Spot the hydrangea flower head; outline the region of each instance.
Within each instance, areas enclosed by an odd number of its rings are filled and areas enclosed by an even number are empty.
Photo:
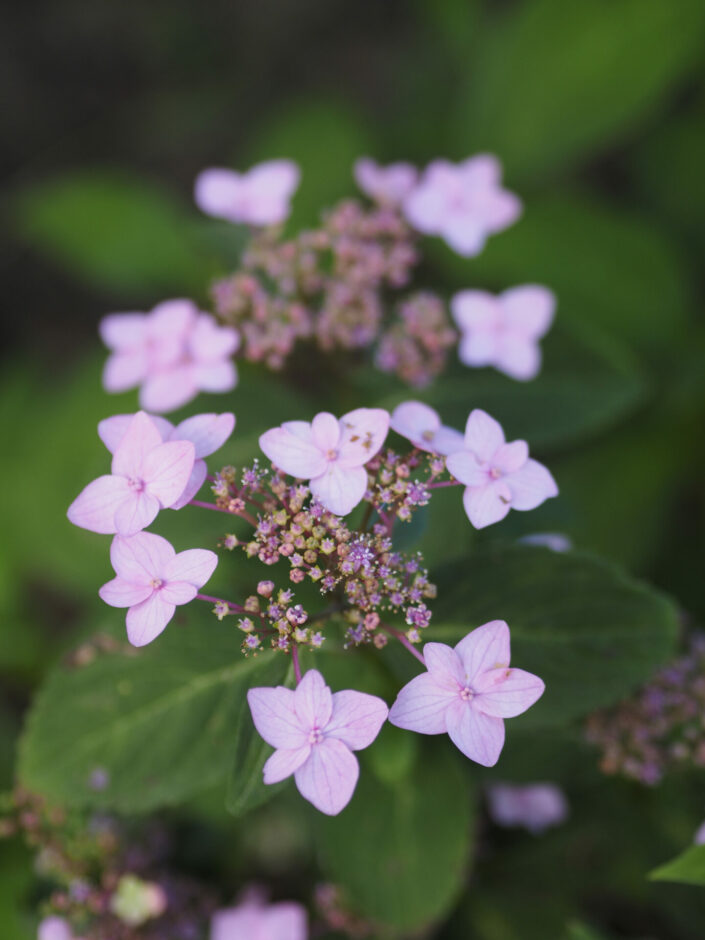
[[[232,222],[260,226],[275,225],[284,221],[290,213],[290,200],[299,183],[300,173],[298,166],[290,160],[280,159],[258,164],[245,173],[238,173],[229,169],[211,168],[200,173],[195,182],[195,201],[199,208],[206,214]]]
[[[347,515],[362,499],[369,483],[365,465],[382,447],[388,431],[390,418],[388,412],[382,409],[359,408],[338,419],[327,411],[317,414],[312,422],[292,421],[264,433],[259,440],[261,449],[274,465],[291,476],[310,481],[311,492],[324,508],[337,515]]]
[[[281,902],[270,905],[249,901],[232,908],[216,911],[211,922],[210,940],[307,940],[308,934],[307,915],[305,910],[301,905],[294,902]]]
[[[232,413],[227,412],[221,414],[209,413],[189,417],[175,426],[165,418],[154,415],[148,416],[157,429],[163,441],[189,441],[194,445],[195,459],[192,471],[183,493],[169,508],[176,509],[182,508],[192,500],[203,484],[207,475],[207,466],[204,458],[210,455],[220,448],[230,436],[235,426],[235,417]],[[116,415],[99,422],[98,429],[99,436],[110,452],[114,453],[124,437],[134,415]]]
[[[337,815],[351,800],[359,775],[359,764],[353,752],[369,746],[377,736],[388,714],[388,708],[381,698],[351,690],[332,693],[318,670],[308,670],[294,691],[283,687],[250,689],[247,696],[255,727],[264,740],[276,749],[264,766],[264,784],[274,784],[294,774],[297,787],[302,796],[327,815]]]
[[[453,453],[445,460],[448,470],[465,488],[463,499],[465,510],[473,526],[479,529],[503,519],[511,508],[524,511],[536,508],[547,499],[558,494],[556,483],[546,467],[530,458],[527,442],[519,440],[507,444],[499,423],[484,411],[476,409],[470,413],[465,430],[464,448]]]
[[[391,416],[390,427],[417,447],[425,451],[446,456],[464,447],[464,438],[461,432],[442,424],[439,414],[428,405],[417,401],[408,401],[397,406]]]
[[[390,722],[398,727],[426,734],[448,733],[454,744],[468,757],[484,766],[492,766],[497,762],[505,740],[504,719],[519,715],[533,705],[543,693],[545,686],[540,678],[523,670],[510,667],[510,633],[506,622],[495,620],[476,628],[453,648],[441,643],[426,643],[422,651],[428,671],[416,677],[401,689],[389,715]]]
[[[472,367],[493,366],[514,379],[524,381],[532,379],[538,374],[541,364],[541,352],[538,341],[548,330],[554,317],[556,302],[555,296],[549,289],[539,285],[526,285],[507,290],[497,296],[478,290],[466,290],[455,294],[451,301],[451,312],[462,334],[459,346],[459,357],[464,364]]]
[[[150,525],[161,509],[173,506],[185,490],[194,466],[195,450],[193,443],[183,440],[164,443],[157,427],[145,412],[138,412],[132,418],[113,455],[111,474],[102,476],[87,485],[70,506],[67,513],[69,520],[76,525],[99,533],[129,536]]]
[[[508,827],[522,827],[537,834],[548,828],[564,822],[569,812],[567,800],[562,790],[553,783],[536,783],[525,785],[514,785],[506,783],[496,783],[488,789],[488,806],[490,815],[497,825]]]
[[[112,351],[103,372],[103,384],[108,392],[120,392],[140,385],[140,404],[148,411],[162,412],[173,410],[187,403],[200,391],[223,392],[233,388],[237,380],[236,368],[230,358],[239,346],[239,334],[234,328],[219,326],[210,314],[200,312],[192,301],[180,299],[163,302],[148,313],[110,314],[100,322],[100,334],[105,343]]]
[[[481,154],[468,159],[457,165],[444,160],[435,160],[426,168],[419,183],[406,198],[403,205],[405,216],[412,226],[422,233],[441,236],[454,251],[463,256],[477,256],[482,250],[488,236],[506,228],[517,220],[521,211],[521,202],[515,195],[501,188],[501,165],[493,155]]]
[[[164,629],[173,616],[176,606],[187,603],[195,598],[199,589],[209,580],[218,562],[217,556],[209,550],[194,549],[177,553],[166,539],[153,533],[141,532],[129,538],[116,537],[111,544],[110,559],[117,576],[100,588],[99,595],[110,607],[129,607],[126,618],[128,639],[133,646],[143,646],[153,641]]]
[[[67,921],[63,918],[58,916],[52,915],[42,920],[38,929],[37,940],[81,940],[75,937]]]
[[[418,179],[418,171],[413,165],[403,162],[399,162],[383,167],[370,158],[364,157],[356,161],[354,167],[354,174],[355,180],[361,191],[377,203],[395,207],[400,205],[413,189]]]

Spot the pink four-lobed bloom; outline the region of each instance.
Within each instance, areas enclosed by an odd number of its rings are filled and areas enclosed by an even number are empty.
[[[556,784],[542,782],[523,785],[497,783],[489,787],[487,795],[489,813],[495,823],[505,827],[522,827],[538,835],[546,829],[564,823],[569,813],[568,803],[564,793]]]
[[[353,752],[367,747],[374,741],[387,717],[388,709],[384,701],[376,696],[349,690],[332,693],[318,670],[308,670],[294,691],[284,687],[250,689],[247,696],[255,727],[264,740],[276,749],[264,766],[264,784],[274,784],[294,774],[297,787],[302,796],[327,815],[338,815],[351,799],[359,776],[359,764]]]
[[[554,318],[556,303],[555,295],[548,288],[538,285],[524,285],[507,290],[498,295],[478,290],[465,290],[455,294],[451,300],[451,312],[462,333],[459,346],[459,358],[466,365],[474,367],[492,366],[516,380],[525,381],[532,379],[539,373],[541,365],[541,351],[538,341],[548,330]]]
[[[147,411],[162,412],[171,411],[187,403],[200,391],[223,392],[231,390],[237,383],[237,372],[231,357],[239,347],[239,334],[233,327],[219,326],[211,315],[200,311],[191,300],[177,299],[161,303],[149,313],[121,313],[108,315],[100,322],[100,335],[111,351],[103,373],[103,384],[108,392],[121,392],[140,385],[140,403]]]
[[[253,901],[249,901],[232,908],[216,911],[211,922],[210,940],[308,940],[308,920],[306,911],[301,904],[293,902],[281,902],[269,905]]]
[[[354,178],[361,191],[377,203],[394,207],[400,206],[413,189],[417,182],[419,174],[417,169],[409,163],[399,162],[383,167],[370,158],[362,157],[354,163]]]
[[[245,173],[239,173],[229,169],[219,168],[206,169],[198,175],[195,184],[195,202],[204,213],[235,223],[241,223],[257,226],[275,225],[283,222],[289,215],[291,198],[301,180],[298,166],[290,160],[280,159],[258,164]]]
[[[39,925],[37,937],[37,940],[80,940],[80,938],[75,937],[69,924],[64,918],[54,915],[52,915],[43,919]]]
[[[148,415],[164,442],[175,441],[189,441],[194,445],[195,461],[189,478],[183,493],[169,508],[180,509],[190,502],[201,488],[207,476],[207,466],[204,458],[209,456],[221,447],[230,436],[235,426],[236,419],[232,413],[227,412],[222,414],[210,413],[193,416],[184,420],[175,426],[164,417],[153,415]],[[99,422],[98,429],[99,436],[110,452],[114,454],[123,439],[134,415],[114,415]]]
[[[443,425],[437,412],[426,404],[416,401],[408,401],[397,406],[391,415],[390,428],[408,440],[416,447],[428,452],[446,456],[464,448],[464,435],[456,429]]]
[[[520,440],[506,443],[503,430],[499,423],[484,411],[475,408],[467,420],[463,449],[450,454],[446,460],[448,471],[460,482],[466,485],[463,497],[465,510],[473,526],[479,529],[503,519],[511,509],[524,511],[536,508],[547,499],[558,495],[558,488],[548,469],[530,457],[527,442]]]
[[[519,198],[501,187],[501,166],[496,157],[488,154],[480,154],[457,164],[441,159],[433,161],[425,170],[419,183],[407,196],[403,205],[404,214],[412,226],[422,233],[441,236],[454,251],[465,257],[476,256],[482,251],[488,236],[507,228],[518,219],[522,207]]]
[[[311,492],[324,508],[337,515],[347,515],[363,499],[368,485],[368,476],[364,466],[381,448],[388,432],[390,416],[386,410],[361,408],[345,414],[340,420],[328,412],[318,413],[312,422],[292,421],[264,433],[259,440],[260,448],[275,466],[291,476],[310,481]]]
[[[70,506],[67,513],[69,520],[77,526],[104,534],[132,535],[149,526],[161,509],[174,506],[183,494],[191,476],[195,459],[194,443],[186,440],[163,442],[160,432],[146,413],[140,412],[134,415],[113,455],[111,474],[102,476],[87,485]]]
[[[493,766],[497,762],[505,740],[504,719],[517,716],[533,705],[543,693],[545,686],[540,678],[523,670],[510,667],[510,631],[505,621],[495,620],[476,628],[453,648],[441,643],[427,643],[422,650],[428,672],[416,677],[401,689],[389,713],[389,721],[398,727],[430,735],[448,733],[454,744],[470,759],[484,766]]]
[[[153,533],[141,532],[128,538],[117,536],[111,544],[110,559],[117,576],[100,588],[99,595],[110,607],[128,607],[126,619],[127,632],[130,644],[140,647],[152,642],[164,629],[173,616],[177,606],[187,603],[195,598],[199,589],[209,580],[218,562],[217,555],[209,550],[193,549],[177,553],[167,540]]]

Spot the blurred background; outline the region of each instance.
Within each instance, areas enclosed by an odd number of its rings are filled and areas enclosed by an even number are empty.
[[[512,520],[511,535],[542,529],[565,532],[580,547],[608,557],[676,597],[688,624],[703,619],[705,344],[703,306],[705,231],[705,4],[700,0],[361,0],[353,4],[332,0],[136,3],[34,0],[5,7],[0,35],[2,211],[1,257],[4,288],[0,392],[4,502],[0,510],[0,774],[3,786],[11,784],[14,741],[24,708],[45,671],[98,614],[92,597],[106,566],[89,540],[67,530],[65,507],[104,459],[92,430],[99,417],[128,408],[99,390],[103,352],[95,328],[104,312],[147,309],[165,297],[188,295],[207,305],[209,282],[237,253],[236,236],[196,212],[191,196],[194,176],[207,165],[246,167],[263,158],[290,157],[303,169],[290,227],[314,224],[323,206],[355,192],[350,168],[359,155],[424,164],[438,155],[457,160],[487,149],[504,164],[506,185],[524,199],[524,218],[473,260],[463,260],[431,242],[421,279],[445,294],[472,285],[497,290],[529,281],[548,285],[558,296],[557,326],[545,344],[547,368],[531,387],[479,378],[478,398],[519,403],[507,421],[548,459],[563,493],[539,518]],[[522,843],[501,871],[484,870],[485,892],[443,935],[499,940],[559,937],[548,924],[528,934],[524,918],[564,878],[551,899],[576,940],[598,936],[582,923],[582,909],[623,937],[694,938],[703,936],[702,906],[690,888],[650,886],[643,880],[643,855],[656,865],[664,848],[639,845],[640,816],[634,816],[617,884],[580,885],[562,870],[571,840]],[[10,846],[0,862],[0,924],[20,924],[34,891],[24,851]],[[262,425],[244,383],[232,405],[246,430]],[[617,788],[607,815],[623,819],[633,801]],[[683,820],[660,827],[686,839]],[[3,937],[25,936],[13,925]]]

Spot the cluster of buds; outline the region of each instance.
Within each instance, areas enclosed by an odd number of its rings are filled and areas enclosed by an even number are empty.
[[[597,712],[589,717],[586,728],[587,740],[601,750],[600,767],[605,774],[620,774],[648,785],[657,784],[665,774],[680,767],[705,767],[705,727],[703,723],[705,708],[705,636],[699,634],[692,637],[688,653],[657,672],[651,681],[635,695],[614,708]]]
[[[377,367],[382,371],[395,374],[409,385],[417,387],[428,385],[445,367],[449,350],[457,342],[457,334],[450,326],[443,303],[436,295],[428,291],[412,294],[398,305],[398,318],[382,333],[375,358]]]

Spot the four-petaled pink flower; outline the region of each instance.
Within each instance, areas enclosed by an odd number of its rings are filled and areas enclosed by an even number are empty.
[[[468,757],[484,766],[492,766],[497,762],[505,740],[504,719],[520,715],[538,700],[545,688],[543,681],[533,674],[510,667],[510,633],[506,622],[495,620],[476,628],[453,648],[441,643],[427,643],[422,650],[428,672],[419,675],[402,688],[389,713],[389,721],[398,727],[429,735],[448,733],[454,744]]]
[[[355,180],[361,191],[379,204],[396,207],[400,205],[413,189],[418,179],[418,171],[413,165],[403,162],[394,163],[384,167],[369,158],[364,157],[357,160],[354,165],[354,174]]]
[[[243,174],[227,169],[213,168],[202,171],[196,179],[195,188],[195,201],[199,208],[206,214],[232,222],[260,226],[274,225],[283,222],[290,213],[290,200],[299,183],[300,171],[296,164],[289,160],[281,159],[260,163]]]
[[[503,519],[511,508],[524,511],[536,508],[545,500],[558,494],[558,488],[548,469],[538,462],[529,458],[528,444],[520,439],[507,444],[500,424],[483,410],[475,409],[470,413],[465,430],[464,448],[451,454],[446,460],[447,469],[460,482],[466,485],[463,498],[465,510],[473,526],[479,529]]]
[[[130,536],[151,524],[161,508],[172,507],[183,494],[191,475],[195,459],[194,444],[186,440],[163,442],[158,429],[146,413],[138,412],[132,419],[112,457],[112,475],[104,475],[87,485],[70,506],[67,513],[69,520],[76,525],[98,533]]]
[[[164,629],[173,616],[176,606],[187,603],[195,598],[199,589],[209,580],[218,562],[217,555],[209,550],[193,549],[177,553],[166,539],[151,533],[142,532],[129,538],[117,536],[111,544],[110,559],[117,576],[100,588],[99,595],[110,607],[128,607],[126,622],[128,638],[134,646],[144,646],[156,638]]]
[[[347,805],[353,794],[359,775],[358,761],[352,752],[369,746],[377,736],[389,712],[385,702],[376,696],[349,690],[332,693],[318,670],[308,670],[294,692],[284,687],[250,689],[247,697],[256,729],[266,742],[276,749],[264,766],[264,784],[274,784],[294,774],[297,787],[302,796],[325,814],[336,815]]]
[[[214,413],[203,414],[190,417],[175,426],[165,418],[154,415],[148,416],[157,429],[163,441],[190,441],[194,446],[196,459],[190,476],[183,493],[169,508],[174,509],[181,509],[192,500],[203,484],[207,475],[207,467],[204,458],[218,450],[229,437],[235,426],[235,415],[226,412],[219,415]],[[99,436],[110,452],[114,453],[124,437],[134,415],[116,415],[99,422],[98,429]]]
[[[440,417],[434,409],[423,403],[415,401],[408,401],[397,406],[391,416],[390,427],[397,433],[409,440],[416,447],[428,452],[446,456],[464,447],[464,436],[460,431],[442,424]]]
[[[516,785],[505,783],[498,783],[490,786],[487,793],[489,813],[495,823],[505,827],[522,827],[537,835],[546,829],[564,822],[568,815],[568,803],[564,793],[559,787],[551,783],[536,783],[524,785]]]
[[[413,227],[423,233],[441,236],[454,251],[463,256],[475,256],[481,252],[488,236],[504,229],[516,221],[521,211],[521,203],[517,196],[501,188],[501,165],[493,155],[481,154],[456,165],[444,160],[433,161],[426,169],[419,183],[406,198],[403,207],[406,217]]]
[[[455,294],[451,301],[451,312],[462,334],[459,346],[459,358],[466,365],[474,367],[491,366],[517,380],[525,381],[532,379],[538,374],[541,364],[541,352],[538,341],[548,330],[554,317],[556,302],[555,296],[548,288],[538,285],[525,285],[507,290],[496,296],[481,290],[465,290]]]
[[[307,940],[308,934],[307,912],[300,904],[293,902],[281,902],[269,905],[265,905],[256,901],[249,901],[232,908],[216,911],[211,922],[210,940]]]
[[[200,312],[193,302],[181,299],[162,302],[149,313],[110,314],[100,322],[101,338],[112,351],[103,372],[103,384],[108,392],[120,392],[140,385],[140,403],[144,409],[157,412],[171,411],[187,403],[200,391],[225,392],[233,388],[237,381],[236,368],[230,357],[236,352],[240,342],[238,333],[233,327],[219,326],[210,314]]]
[[[37,940],[80,940],[80,938],[75,937],[69,924],[64,918],[54,915],[52,915],[43,919],[39,925],[37,937]]]
[[[389,413],[382,409],[360,408],[348,413],[339,419],[327,412],[318,413],[312,422],[292,421],[264,433],[259,440],[261,449],[274,465],[293,477],[309,480],[311,493],[326,509],[337,515],[346,515],[363,499],[369,481],[364,465],[381,449],[389,429]]]

